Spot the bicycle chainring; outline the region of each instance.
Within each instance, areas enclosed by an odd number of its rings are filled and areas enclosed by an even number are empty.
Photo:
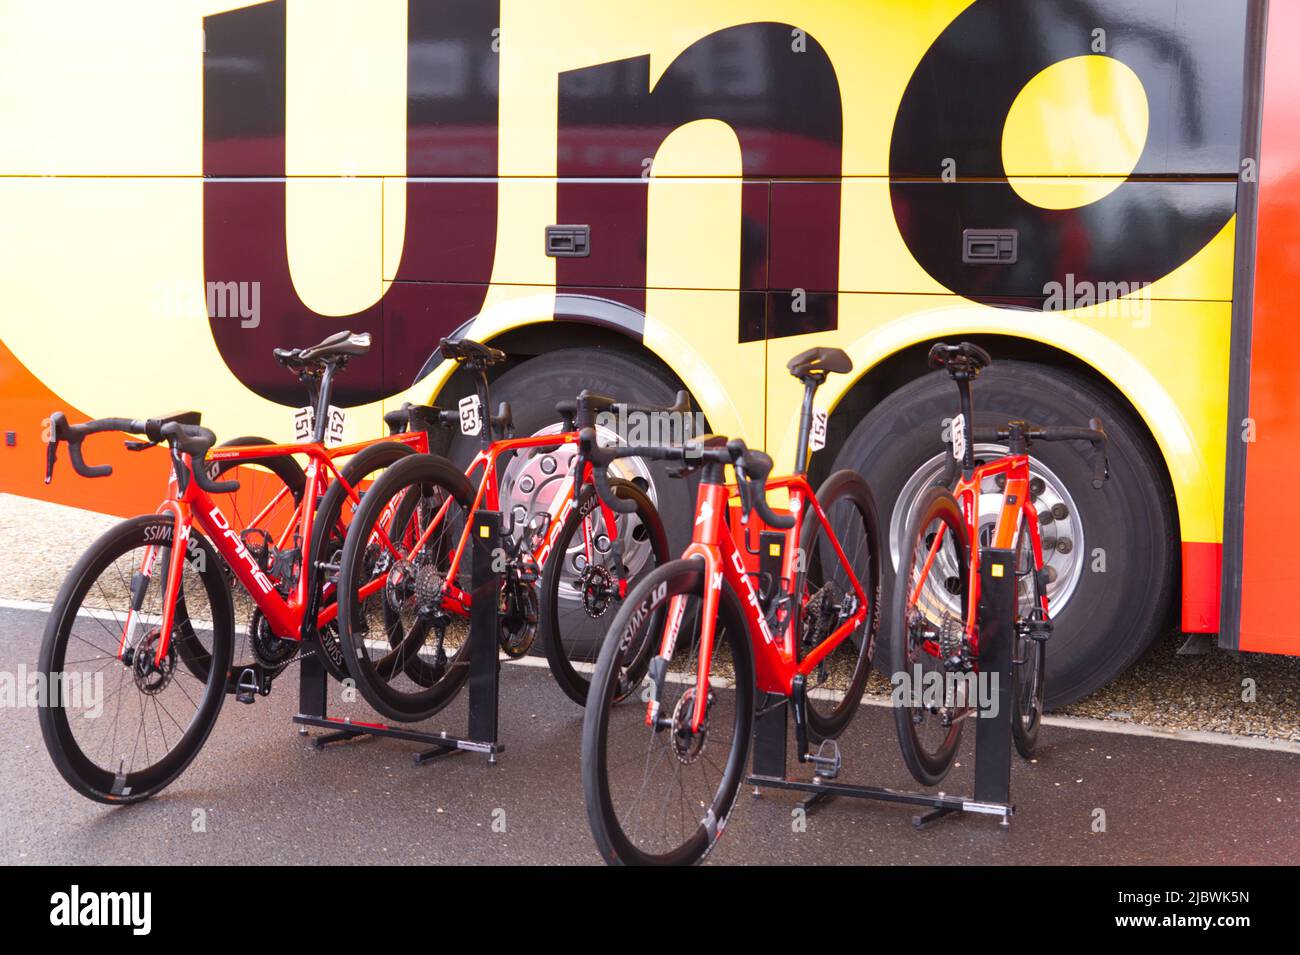
[[[250,625],[250,633],[249,644],[256,662],[271,676],[277,675],[291,662],[295,659],[300,646],[297,641],[277,637],[272,631],[269,623],[260,610],[255,610]]]

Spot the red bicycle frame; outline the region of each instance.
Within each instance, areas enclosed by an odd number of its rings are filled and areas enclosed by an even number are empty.
[[[988,547],[1011,550],[1015,547],[1023,522],[1029,531],[1035,572],[1042,568],[1042,554],[1039,522],[1030,491],[1029,460],[1027,454],[1011,454],[977,466],[969,478],[959,476],[954,492],[961,508],[968,541],[968,600],[964,629],[977,670],[979,647],[978,613],[981,596],[979,522],[979,503],[983,481],[1001,476],[1005,479],[1000,508]],[[915,605],[920,598],[933,564],[941,548],[948,526],[941,523],[913,591],[909,596],[909,605]],[[931,641],[926,641],[924,647],[927,652],[939,657],[941,649]],[[1041,609],[1045,614],[1050,610],[1045,590],[1040,596]]]
[[[790,696],[796,676],[807,676],[867,619],[872,608],[818,500],[802,473],[771,480],[767,487],[787,490],[789,497],[788,511],[796,517],[794,527],[780,531],[784,536],[781,579],[797,580],[798,541],[809,511],[818,519],[842,566],[847,570],[857,599],[857,610],[800,660],[796,654],[798,610],[789,614],[779,633],[772,633],[745,558],[736,544],[731,524],[741,512],[728,506],[737,486],[701,482],[698,492],[692,541],[682,555],[683,559],[699,558],[703,563],[705,578],[692,730],[698,733],[705,717],[718,607],[724,581],[740,596],[748,634],[755,651],[756,683],[761,691]],[[669,603],[659,654],[670,660],[685,613],[685,595],[675,595]],[[747,540],[750,520],[767,529],[754,512],[738,529]],[[655,725],[655,702],[647,706],[647,725]]]
[[[189,474],[182,492],[174,468],[168,482],[167,498],[156,512],[172,516],[173,528],[156,661],[160,667],[168,651],[183,568],[192,527],[197,524],[252,597],[276,637],[300,641],[311,631],[328,625],[336,615],[336,605],[330,601],[311,622],[306,619],[317,571],[311,554],[304,554],[303,567],[292,594],[283,597],[242,541],[239,528],[233,528],[220,507],[193,477],[193,460],[187,455],[180,455]],[[353,504],[359,501],[358,489],[348,484],[334,460],[346,457],[380,441],[368,441],[328,448],[321,442],[235,447],[210,450],[206,462],[250,462],[273,457],[297,454],[307,455],[306,484],[302,500],[277,543],[281,549],[295,533],[303,542],[311,542],[318,501],[331,479],[340,482]],[[379,440],[405,444],[421,454],[428,451],[428,436],[423,430],[393,435]],[[159,544],[146,547],[139,572],[146,579],[154,573]],[[133,608],[125,623],[118,656],[125,652],[134,630],[136,613]],[[265,517],[289,489],[282,487],[258,515],[257,521]]]
[[[535,448],[577,445],[577,431],[498,440],[478,451],[465,472],[468,478],[482,471],[470,510],[471,514],[481,509],[500,510],[499,459],[503,454]],[[549,521],[543,538],[532,557],[537,566],[544,566],[571,510],[576,505],[579,482],[571,468],[548,508]],[[468,544],[472,522],[467,519],[447,571],[442,601],[443,608],[463,615],[469,613],[472,595],[457,584],[459,567]],[[411,553],[419,552],[442,523],[452,503],[448,499],[409,549]],[[596,502],[611,538],[616,536],[615,514],[604,502],[598,498]],[[358,589],[358,600],[366,600],[385,585],[384,577],[378,577]],[[380,526],[373,533],[373,539],[396,556],[397,549]],[[593,545],[585,521],[582,526],[586,557],[591,561]],[[591,484],[592,470],[589,461],[583,468],[582,483]],[[627,581],[619,578],[619,598],[626,597]]]

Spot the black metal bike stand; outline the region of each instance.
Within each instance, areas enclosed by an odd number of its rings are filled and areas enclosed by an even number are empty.
[[[381,736],[423,743],[431,748],[414,756],[417,765],[441,756],[465,752],[485,752],[491,765],[505,748],[498,740],[499,660],[499,622],[497,603],[501,585],[501,573],[494,569],[495,553],[501,545],[501,512],[480,510],[475,512],[471,529],[472,601],[469,626],[468,729],[466,737],[421,732],[398,726],[327,716],[328,674],[316,653],[304,656],[300,669],[300,705],[292,721],[304,727],[313,726],[334,730],[311,740],[315,748],[361,736]]]
[[[929,807],[913,817],[913,825],[919,829],[944,816],[959,813],[997,815],[1005,828],[1015,811],[1010,796],[1011,722],[1012,707],[1010,681],[1016,599],[1015,552],[987,547],[981,551],[980,672],[998,674],[996,715],[976,717],[976,755],[974,795],[970,796],[925,793],[840,783],[821,775],[821,767],[810,781],[786,777],[788,715],[792,708],[790,698],[768,694],[756,713],[753,735],[752,773],[746,781],[756,787],[755,796],[764,788],[787,789],[811,793],[801,804],[806,811],[833,797],[859,798]],[[796,736],[806,753],[806,730],[796,724]]]

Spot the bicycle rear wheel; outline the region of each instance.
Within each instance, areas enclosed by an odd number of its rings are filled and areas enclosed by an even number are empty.
[[[341,554],[348,529],[360,504],[352,502],[343,484],[337,479],[332,481],[320,499],[313,525],[310,555],[317,577],[317,595],[314,610],[318,613],[336,601],[341,567]],[[366,447],[348,459],[340,471],[343,481],[363,498],[379,474],[396,462],[416,454],[414,449],[400,442],[384,441]],[[349,677],[336,614],[335,620],[323,628],[317,627],[315,641],[326,669],[336,679],[341,681]]]
[[[709,705],[701,730],[691,730],[698,661],[704,575],[702,561],[677,560],[657,568],[634,588],[613,620],[593,673],[583,728],[582,773],[589,821],[600,853],[610,864],[691,864],[703,860],[725,828],[745,775],[753,719],[754,677],[752,650],[738,599],[727,587],[722,587],[709,684]],[[659,668],[658,644],[674,597],[681,597],[680,623],[672,658],[665,661],[656,726],[648,727],[646,706],[615,705],[626,681],[625,647],[650,641],[656,648],[650,671],[653,676]]]
[[[541,580],[540,622],[551,672],[564,693],[581,706],[586,703],[592,672],[612,615],[607,612],[623,604],[618,592],[620,569],[615,567],[613,542],[605,526],[594,487],[585,486],[556,539]],[[610,480],[611,489],[618,497],[636,502],[636,512],[616,515],[616,535],[622,543],[622,562],[630,592],[638,580],[668,560],[668,542],[662,522],[647,494],[631,481]],[[628,648],[624,662],[627,676],[623,696],[639,685],[656,647],[647,642]]]
[[[834,738],[841,734],[860,704],[870,669],[881,614],[879,606],[881,568],[879,523],[875,504],[867,484],[855,471],[843,470],[829,476],[818,491],[818,501],[834,534],[829,536],[814,512],[805,513],[800,542],[804,570],[797,575],[794,592],[798,608],[797,655],[801,661],[849,619],[861,606],[853,581],[858,583],[868,604],[867,617],[806,677],[807,726],[815,739]],[[842,561],[834,546],[837,541],[844,556]]]
[[[109,530],[88,549],[65,580],[48,619],[37,666],[47,693],[38,714],[45,745],[58,771],[75,790],[94,800],[107,803],[131,803],[150,797],[174,780],[190,763],[207,738],[224,700],[233,632],[230,592],[213,548],[199,536],[189,538],[167,654],[157,662],[167,562],[170,558],[173,527],[170,517],[151,515],[130,519]],[[148,547],[158,548],[151,576],[138,576]],[[131,633],[125,632],[135,588],[141,600]]]
[[[924,492],[902,538],[891,608],[890,673],[894,687],[893,710],[903,759],[915,779],[925,785],[937,785],[948,773],[956,757],[965,716],[970,712],[964,701],[950,694],[945,658],[960,647],[969,596],[967,536],[958,503],[946,488],[932,487]]]
[[[391,465],[366,492],[350,523],[343,548],[338,591],[340,633],[347,667],[365,701],[387,717],[411,723],[430,717],[452,700],[468,676],[468,615],[444,605],[451,562],[462,539],[473,501],[473,490],[464,475],[445,459],[431,455],[412,455]],[[467,595],[471,589],[471,553],[466,545],[453,582]]]

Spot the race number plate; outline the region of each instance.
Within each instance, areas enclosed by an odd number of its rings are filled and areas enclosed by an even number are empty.
[[[331,405],[328,410],[328,417],[324,441],[327,446],[337,446],[343,443],[345,423],[345,412],[340,408]],[[310,441],[313,433],[315,412],[311,406],[294,409],[294,427],[295,441],[301,443]]]
[[[815,452],[825,447],[827,436],[828,413],[824,410],[818,410],[813,412],[810,435],[810,450]]]
[[[481,404],[476,394],[461,399],[458,405],[461,433],[467,436],[474,436],[480,434],[482,427],[482,415]]]

